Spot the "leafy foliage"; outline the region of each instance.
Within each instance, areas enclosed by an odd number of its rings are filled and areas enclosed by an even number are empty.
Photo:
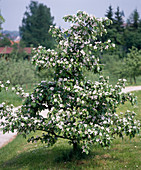
[[[140,123],[135,120],[135,113],[128,111],[119,115],[116,114],[116,109],[120,104],[124,104],[128,99],[133,105],[136,101],[136,98],[131,94],[122,93],[122,89],[124,86],[125,80],[121,80],[114,86],[110,85],[107,78],[99,75],[99,81],[94,82],[88,81],[84,78],[83,69],[91,70],[94,73],[101,73],[102,68],[101,67],[98,56],[92,54],[94,50],[97,54],[102,51],[114,47],[110,40],[105,42],[99,42],[97,37],[102,36],[106,33],[104,25],[111,23],[108,19],[102,18],[98,19],[93,16],[87,14],[86,12],[78,11],[76,15],[69,15],[64,17],[64,21],[72,22],[71,27],[67,30],[60,30],[59,28],[52,26],[51,31],[57,42],[57,48],[54,50],[47,50],[41,46],[34,50],[34,55],[32,61],[38,68],[47,68],[53,67],[55,72],[53,81],[51,82],[42,81],[27,98],[19,111],[13,114],[10,110],[5,111],[5,106],[3,106],[3,110],[1,113],[1,117],[6,117],[8,122],[2,122],[4,132],[9,131],[13,131],[15,129],[26,137],[30,132],[38,130],[44,131],[43,136],[31,137],[28,141],[32,141],[40,140],[47,143],[48,146],[52,145],[56,142],[58,138],[68,139],[69,143],[73,145],[73,149],[76,150],[80,145],[82,152],[89,153],[90,145],[95,144],[103,146],[109,146],[112,140],[118,135],[122,137],[125,135],[132,137],[139,132]],[[46,113],[44,116],[39,113],[44,110]]]

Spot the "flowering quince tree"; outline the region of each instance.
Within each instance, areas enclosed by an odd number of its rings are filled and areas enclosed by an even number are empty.
[[[33,142],[39,140],[46,142],[48,146],[54,144],[58,138],[68,139],[69,143],[73,145],[74,152],[78,146],[88,155],[90,147],[93,144],[98,144],[104,146],[109,146],[113,139],[118,135],[122,137],[125,135],[132,137],[139,132],[140,125],[139,121],[135,120],[135,113],[128,111],[125,113],[116,114],[116,109],[119,105],[124,103],[129,100],[134,105],[137,99],[130,93],[126,94],[122,93],[122,89],[125,85],[125,80],[119,80],[115,86],[110,85],[108,80],[109,79],[99,75],[99,80],[94,83],[85,79],[83,73],[84,68],[93,72],[94,73],[100,73],[102,69],[99,63],[99,59],[95,54],[99,52],[115,46],[110,40],[103,42],[98,41],[98,37],[99,37],[107,33],[103,25],[110,24],[110,20],[106,18],[98,19],[93,16],[87,14],[86,12],[78,11],[76,15],[69,15],[64,17],[64,20],[72,23],[70,28],[67,30],[62,30],[56,27],[51,27],[50,31],[56,39],[58,45],[57,46],[56,50],[47,50],[41,46],[33,50],[34,55],[32,61],[39,69],[53,67],[55,71],[53,81],[51,82],[42,81],[29,96],[25,98],[24,102],[20,109],[15,113],[5,110],[1,111],[1,117],[6,117],[6,121],[2,123],[4,132],[17,130],[17,132],[22,134],[26,137],[30,132],[39,130],[43,132],[42,136],[32,137],[27,140]],[[41,115],[40,112],[47,109],[46,116]]]

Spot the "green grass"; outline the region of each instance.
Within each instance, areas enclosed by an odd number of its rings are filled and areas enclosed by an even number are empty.
[[[4,90],[0,92],[0,103],[4,102],[9,105],[9,104],[13,104],[15,107],[21,105],[22,103],[22,98],[21,98],[15,94],[15,93],[10,90],[8,91],[4,91]]]
[[[13,92],[11,91],[13,90],[7,90],[9,91],[2,90],[0,93],[0,103],[5,102],[7,104],[12,104],[16,107],[22,104],[22,98],[17,95]],[[36,85],[37,84],[24,84],[22,87],[26,93],[28,93],[32,92]]]
[[[109,76],[109,83],[113,85],[115,85],[117,83],[118,79],[119,79],[121,78],[114,75],[107,70],[103,70],[102,75],[105,76]],[[91,80],[93,82],[98,81],[99,77],[99,75],[97,74],[95,74],[89,71],[84,71],[84,74],[87,80]],[[136,85],[133,81],[133,84],[131,84],[129,79],[127,79],[126,86],[136,86],[141,85],[141,76],[137,76],[139,77],[136,77]]]
[[[0,149],[0,169],[8,170],[30,170],[35,169],[39,170],[46,169],[76,169],[92,169],[101,170],[105,169],[110,170],[121,170],[128,169],[130,170],[141,169],[141,135],[136,135],[136,137],[131,140],[127,137],[123,140],[118,138],[114,141],[110,148],[105,149],[94,145],[91,149],[91,151],[88,156],[84,154],[76,153],[72,153],[72,146],[68,145],[67,140],[60,139],[54,146],[47,148],[46,145],[39,142],[37,143],[28,143],[22,136],[18,135],[13,141],[4,147]],[[118,112],[123,111],[130,110],[134,110],[137,114],[137,118],[141,120],[141,91],[135,92],[138,97],[138,106],[132,107],[128,102],[124,105],[118,108]]]
[[[120,106],[117,110],[117,112],[125,112],[126,110],[130,110],[135,112],[137,114],[136,117],[137,119],[141,121],[141,91],[134,91],[136,92],[131,92],[135,94],[136,97],[137,95],[137,104],[133,106],[129,103],[131,102],[126,102],[125,104]]]

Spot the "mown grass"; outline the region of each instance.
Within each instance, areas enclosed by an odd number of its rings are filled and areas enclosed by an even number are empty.
[[[110,84],[115,85],[120,77],[114,75],[110,72],[107,70],[103,70],[102,75],[104,76],[108,76],[109,78],[109,80]],[[98,74],[95,74],[89,71],[85,71],[87,72],[84,72],[84,74],[87,80],[91,80],[93,82],[97,81],[99,77]],[[137,76],[139,77],[136,77],[136,85],[133,81],[131,85],[129,78],[127,79],[126,86],[136,86],[141,85],[141,76]]]
[[[9,105],[9,104],[13,104],[15,107],[18,106],[22,104],[22,98],[21,98],[13,92],[11,90],[5,91],[4,90],[0,92],[0,103],[4,102]]]
[[[0,149],[0,169],[8,170],[20,170],[22,169],[27,170],[38,169],[36,170],[49,169],[79,169],[92,169],[101,170],[105,169],[110,170],[118,170],[127,169],[132,170],[137,169],[141,169],[141,135],[136,135],[136,137],[130,140],[130,139],[126,137],[123,140],[118,138],[114,141],[110,148],[105,149],[98,146],[93,146],[89,155],[81,154],[80,152],[76,153],[72,153],[72,147],[68,144],[67,140],[60,139],[54,146],[48,148],[46,145],[39,142],[35,143],[27,143],[27,140],[20,135],[18,135],[13,141],[4,147]],[[141,120],[141,91],[135,92],[138,97],[138,105],[133,107],[127,102],[126,104],[118,108],[118,112],[123,112],[127,110],[134,110],[137,114],[137,118]],[[34,135],[38,135],[39,131]]]
[[[9,89],[8,91],[2,90],[0,93],[0,103],[4,102],[9,105],[10,104],[12,104],[16,107],[22,104],[22,98],[17,95],[11,90]],[[35,87],[36,84],[24,84],[22,87],[26,93],[28,93],[32,92]]]

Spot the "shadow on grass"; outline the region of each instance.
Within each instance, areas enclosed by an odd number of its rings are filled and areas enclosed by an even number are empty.
[[[105,154],[106,152],[94,150],[88,155],[81,153],[81,152],[80,148],[77,152],[74,153],[71,147],[66,148],[68,147],[60,148],[59,146],[55,147],[57,146],[50,148],[43,147],[26,151],[23,152],[18,154],[11,159],[2,163],[0,166],[1,168],[6,170],[7,169],[33,169],[73,169],[80,169],[81,167],[85,168],[91,166],[89,167],[97,168],[101,166],[101,160],[116,161],[122,161]]]

